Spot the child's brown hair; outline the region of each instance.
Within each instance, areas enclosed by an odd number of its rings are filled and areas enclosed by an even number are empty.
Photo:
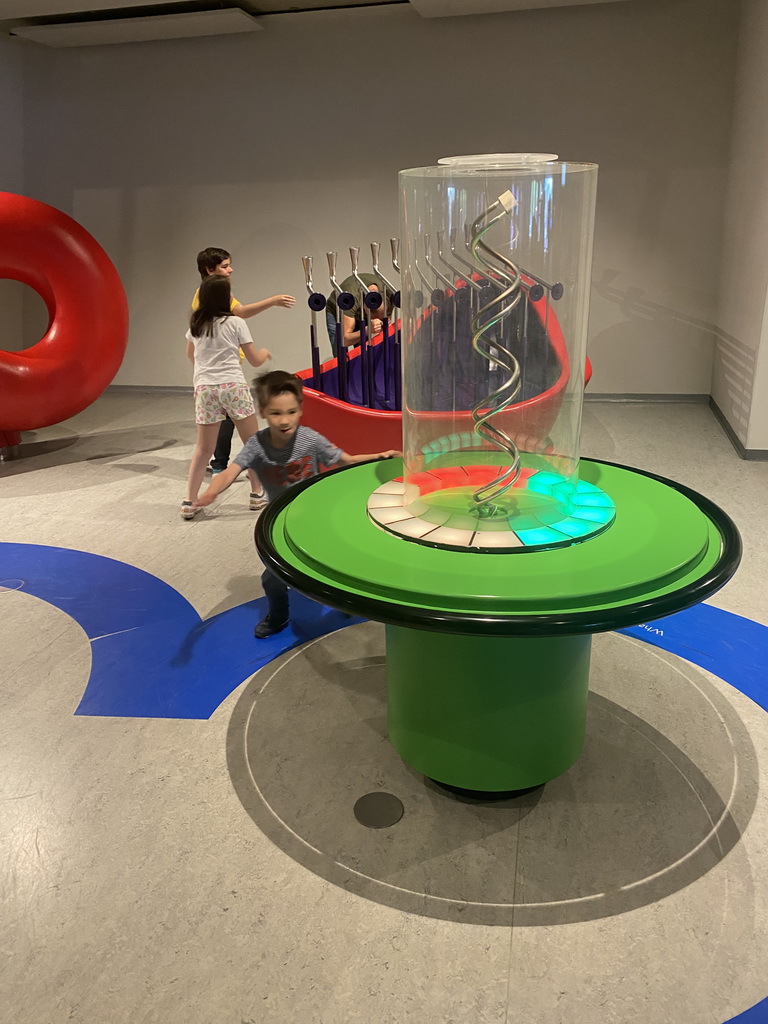
[[[303,384],[300,378],[286,371],[280,370],[274,370],[257,379],[255,386],[255,395],[260,409],[266,408],[271,399],[281,394],[288,393],[293,394],[300,405],[303,399]]]

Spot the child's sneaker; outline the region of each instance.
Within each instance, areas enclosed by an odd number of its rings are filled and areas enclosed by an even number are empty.
[[[257,625],[254,630],[254,636],[259,639],[265,639],[282,631],[288,626],[289,620],[287,619],[280,624],[273,624],[268,613]]]
[[[259,511],[266,507],[268,503],[268,499],[265,492],[262,489],[261,493],[250,492],[249,510]]]
[[[194,506],[192,501],[186,500],[181,503],[181,508],[180,510],[182,518],[190,520],[198,513],[202,511],[202,508]]]

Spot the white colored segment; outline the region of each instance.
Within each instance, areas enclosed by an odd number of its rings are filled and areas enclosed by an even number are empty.
[[[393,480],[381,485],[372,493],[377,494],[396,494],[403,495],[405,492],[406,486],[403,481],[397,481]]]
[[[468,547],[473,534],[465,531],[453,529],[446,526],[438,528],[429,534],[428,541],[436,544],[447,545],[455,547]]]
[[[422,538],[436,529],[436,524],[428,522],[422,519],[413,519],[403,522],[390,524],[388,529],[400,535],[412,538]]]
[[[511,531],[490,531],[476,534],[470,546],[480,548],[489,547],[503,549],[525,547],[517,534]]]
[[[369,510],[378,508],[393,507],[404,508],[403,495],[381,493],[375,490],[368,499],[367,506]]]
[[[413,518],[408,511],[401,507],[395,508],[368,508],[368,515],[376,522],[382,525],[388,525],[400,521],[405,521]]]

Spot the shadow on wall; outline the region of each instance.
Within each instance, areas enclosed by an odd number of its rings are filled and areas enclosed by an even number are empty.
[[[622,290],[614,285],[619,272],[606,269],[599,281],[593,282],[594,292],[619,310],[626,320],[597,333],[591,340],[591,356],[599,372],[601,358],[600,347],[623,345],[622,355],[630,349],[641,354],[646,350],[649,337],[663,338],[671,344],[694,345],[700,350],[702,346],[712,347],[712,370],[708,389],[724,416],[743,443],[746,439],[756,364],[756,352],[712,322],[686,314],[682,311],[656,303],[645,297],[641,288],[631,287]]]
[[[714,354],[712,395],[721,412],[743,444],[746,445],[752,398],[752,393],[756,370],[757,353],[733,336],[717,329]]]
[[[618,271],[605,268],[601,278],[593,281],[593,318],[597,300],[602,299],[611,309],[611,319],[618,312],[624,319],[598,331],[590,337],[589,354],[594,366],[598,392],[603,372],[610,372],[612,362],[626,382],[629,367],[631,385],[620,390],[637,394],[658,392],[659,366],[649,364],[647,353],[652,343],[656,361],[660,350],[665,353],[668,388],[669,393],[709,393],[711,385],[711,363],[722,334],[716,324],[678,309],[650,300],[642,288],[633,286],[621,289],[616,283],[620,275]],[[620,369],[616,364],[617,357],[621,360]]]

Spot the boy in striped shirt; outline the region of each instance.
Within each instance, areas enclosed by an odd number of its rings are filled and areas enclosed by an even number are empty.
[[[211,484],[195,503],[196,507],[208,505],[246,469],[256,470],[271,502],[289,486],[316,475],[322,466],[328,468],[401,455],[395,450],[370,454],[350,455],[310,428],[301,425],[303,386],[299,378],[285,371],[271,371],[256,382],[256,393],[260,414],[267,422],[268,426],[251,437],[231,465],[212,480]],[[269,570],[265,569],[261,579],[269,607],[268,613],[255,628],[255,637],[263,639],[286,629],[289,619],[288,586]]]

